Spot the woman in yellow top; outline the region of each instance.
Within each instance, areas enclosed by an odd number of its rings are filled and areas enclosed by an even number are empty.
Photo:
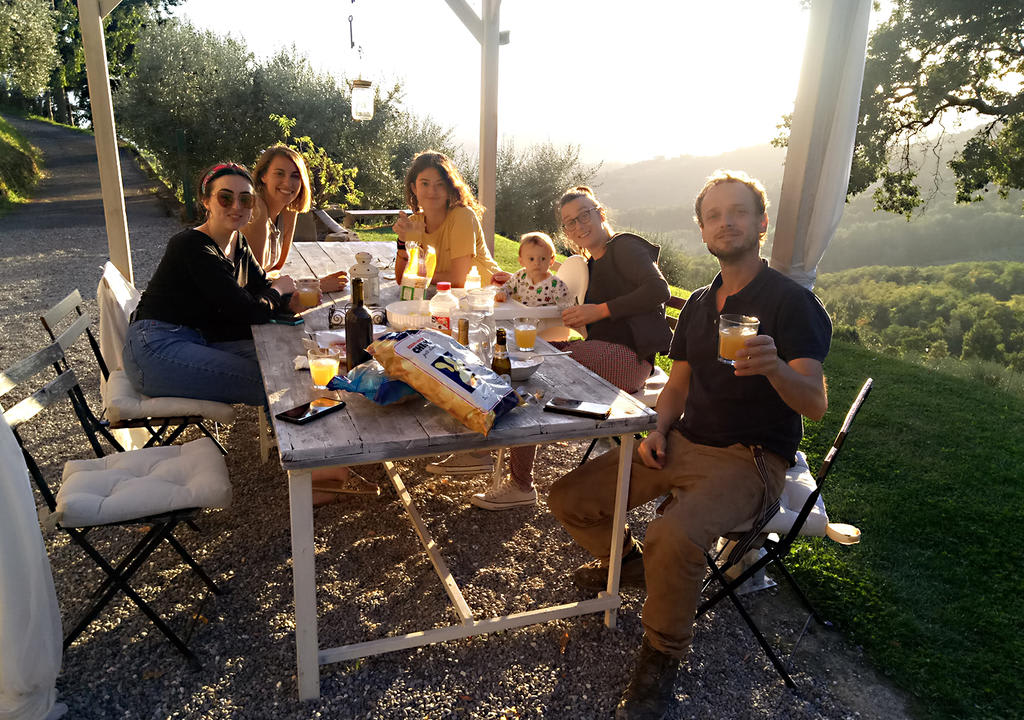
[[[434,151],[426,151],[416,156],[410,166],[405,181],[406,202],[414,214],[410,216],[401,213],[392,227],[399,237],[396,261],[396,277],[401,280],[409,258],[404,244],[409,241],[423,242],[435,248],[437,260],[432,282],[447,281],[454,287],[463,287],[471,266],[476,265],[483,283],[504,284],[512,275],[500,269],[488,250],[479,218],[483,210],[451,160],[444,154]]]

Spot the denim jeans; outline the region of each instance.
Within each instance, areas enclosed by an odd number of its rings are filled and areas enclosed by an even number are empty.
[[[123,365],[128,378],[136,389],[147,395],[157,397],[185,397],[233,404],[262,405],[267,401],[252,339],[209,343],[196,329],[155,320],[139,320],[129,325],[123,357]]]

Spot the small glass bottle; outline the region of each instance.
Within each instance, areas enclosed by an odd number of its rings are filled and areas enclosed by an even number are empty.
[[[469,320],[464,317],[458,319],[456,340],[465,347],[469,348]]]
[[[511,361],[507,349],[507,341],[505,328],[498,328],[496,332],[496,340],[491,367],[494,372],[511,384]]]
[[[372,342],[372,319],[364,304],[363,297],[363,284],[361,279],[357,278],[352,280],[352,303],[346,312],[345,319],[346,343],[346,367],[348,373],[356,366],[372,358],[366,349]]]

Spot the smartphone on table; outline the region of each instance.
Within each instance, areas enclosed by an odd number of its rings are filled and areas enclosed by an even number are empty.
[[[554,397],[544,407],[544,411],[596,419],[607,419],[611,411],[611,405],[583,401],[561,397]]]
[[[319,397],[311,401],[277,414],[276,418],[293,424],[304,425],[315,419],[344,408],[346,404],[344,401],[327,397]]]

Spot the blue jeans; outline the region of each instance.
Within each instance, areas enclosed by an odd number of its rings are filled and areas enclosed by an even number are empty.
[[[233,404],[264,405],[266,398],[253,340],[207,342],[196,329],[155,320],[139,320],[129,325],[123,357],[124,370],[132,385],[143,394],[155,397],[185,397]]]

